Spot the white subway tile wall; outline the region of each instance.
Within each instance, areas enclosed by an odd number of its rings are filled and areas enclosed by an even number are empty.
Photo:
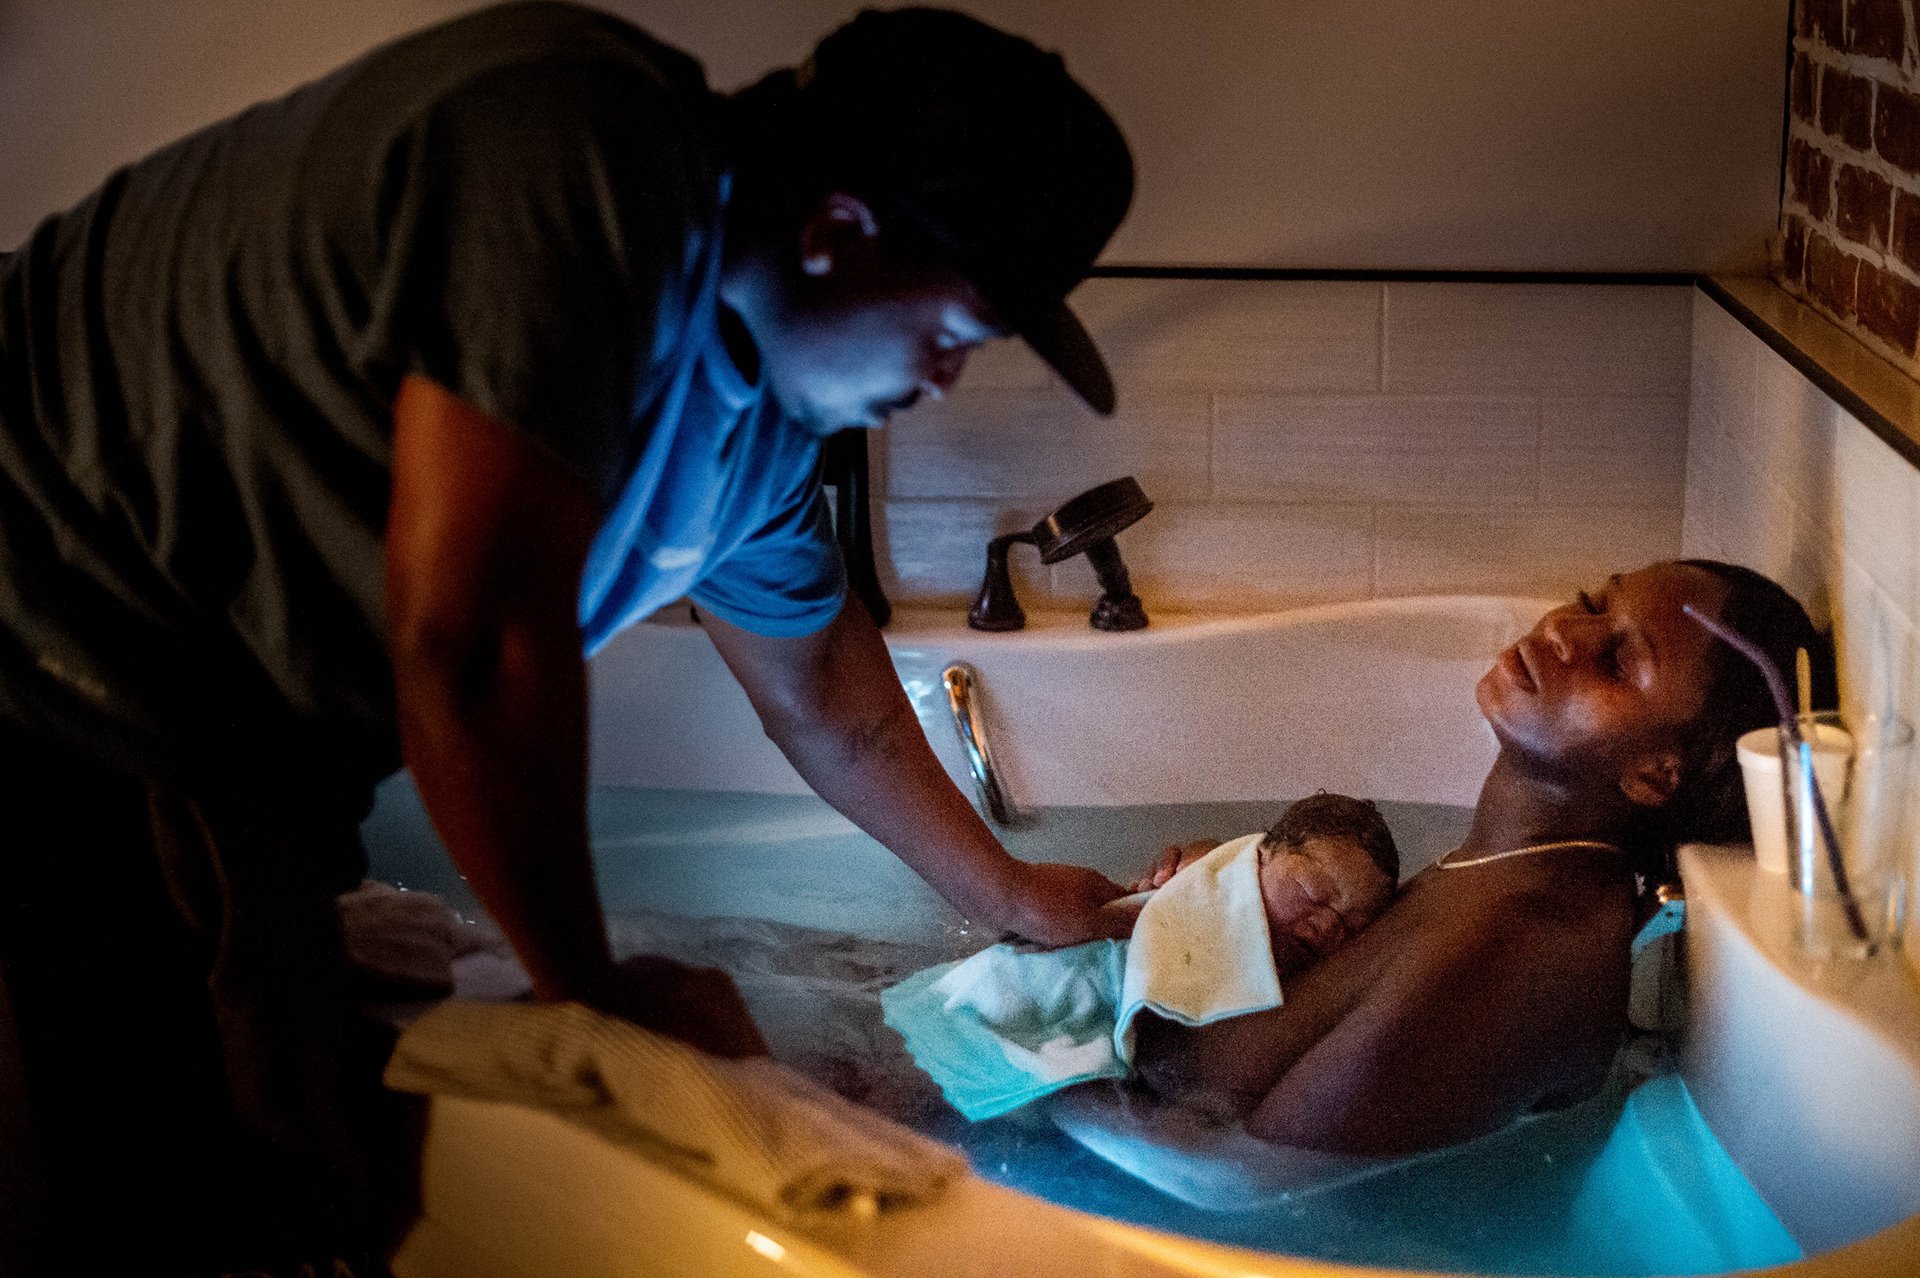
[[[1686,289],[1621,285],[1389,284],[1384,325],[1384,386],[1391,391],[1416,393],[1526,390],[1549,395],[1587,394],[1610,395],[1684,394],[1688,370]]]
[[[1694,295],[1693,354],[1683,553],[1740,562],[1780,579],[1823,621],[1831,619],[1839,652],[1842,706],[1853,712],[1890,705],[1910,720],[1920,719],[1920,649],[1916,648],[1916,614],[1920,609],[1920,471],[1916,469],[1710,298]],[[1909,960],[1920,966],[1920,918],[1910,917],[1906,940]],[[1920,834],[1920,774],[1911,783],[1913,831]],[[1909,880],[1920,884],[1920,838]]]
[[[1647,397],[1627,396],[1616,398],[1551,399],[1544,402],[1541,427],[1540,494],[1541,502],[1646,508],[1669,512],[1680,508],[1683,499],[1687,436],[1687,402],[1683,396]],[[1622,465],[1622,455],[1637,457],[1635,465]]]
[[[1494,505],[1531,504],[1535,501],[1540,411],[1537,401],[1523,399],[1362,396],[1325,399],[1271,394],[1222,393],[1216,396],[1213,447],[1216,497],[1295,504],[1361,502],[1379,505],[1451,501]]]
[[[1122,474],[1133,473],[1156,499],[1200,498],[1209,494],[1209,397],[1203,390],[1174,390],[1122,381],[1119,385],[1120,407],[1115,416],[1104,420],[1081,407],[1065,389],[967,388],[912,410],[888,435],[885,489],[891,498],[988,498],[1039,502],[1043,511],[1079,491]]]
[[[1150,603],[1178,596],[1184,607],[1231,610],[1251,600],[1267,608],[1306,606],[1331,600],[1366,598],[1374,592],[1376,512],[1368,506],[1201,503],[1170,503],[1152,512],[1152,536],[1123,537],[1126,561],[1135,592]],[[1053,568],[1052,597],[1057,607],[1089,603],[1099,594],[1095,577],[1082,556]]]
[[[1000,342],[976,355],[960,385],[943,400],[922,405],[883,431],[874,450],[882,582],[898,601],[961,606],[978,590],[987,536],[1023,525],[1086,487],[1134,473],[1158,508],[1119,541],[1149,612],[1287,607],[1392,594],[1474,591],[1563,593],[1629,564],[1677,553],[1687,452],[1689,290],[1683,287],[1336,281],[1099,280],[1087,282],[1073,300],[1113,366],[1122,406],[1111,421],[1090,415],[1021,344]],[[1093,578],[1081,561],[1043,570],[1016,547],[1015,580],[1028,607],[1081,607],[1092,600]]]
[[[1380,515],[1377,593],[1381,595],[1465,593],[1530,593],[1567,596],[1580,587],[1597,587],[1610,574],[1677,554],[1681,521],[1679,509],[1637,510],[1576,506],[1542,506],[1519,511],[1481,507],[1428,509],[1394,508]]]

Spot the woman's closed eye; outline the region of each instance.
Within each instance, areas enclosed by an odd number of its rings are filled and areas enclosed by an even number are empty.
[[[1603,646],[1596,656],[1602,672],[1609,678],[1617,681],[1626,677],[1626,666],[1622,651],[1624,643],[1623,636],[1616,632],[1608,635]],[[1604,597],[1598,598],[1580,589],[1576,594],[1576,601],[1583,612],[1596,617],[1606,615],[1607,609]]]

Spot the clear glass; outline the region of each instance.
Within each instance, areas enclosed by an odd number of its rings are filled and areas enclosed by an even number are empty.
[[[1797,716],[1797,743],[1781,728],[1782,785],[1790,877],[1795,892],[1795,939],[1803,951],[1814,958],[1861,958],[1897,942],[1905,914],[1907,889],[1905,865],[1914,838],[1909,813],[1913,727],[1899,717],[1870,715],[1850,719],[1839,712],[1825,711]],[[1816,788],[1824,806],[1814,801]]]

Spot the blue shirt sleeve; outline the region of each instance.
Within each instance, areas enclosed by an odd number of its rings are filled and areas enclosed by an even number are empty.
[[[744,630],[770,637],[796,637],[818,632],[838,616],[845,595],[846,581],[824,493],[815,473],[807,473],[773,515],[712,567],[688,595],[699,607]]]

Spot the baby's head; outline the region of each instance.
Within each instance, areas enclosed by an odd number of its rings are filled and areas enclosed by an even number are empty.
[[[1276,963],[1282,973],[1299,970],[1327,954],[1374,920],[1391,898],[1398,883],[1399,859],[1393,836],[1374,804],[1342,795],[1321,792],[1292,804],[1260,842],[1260,882]]]

